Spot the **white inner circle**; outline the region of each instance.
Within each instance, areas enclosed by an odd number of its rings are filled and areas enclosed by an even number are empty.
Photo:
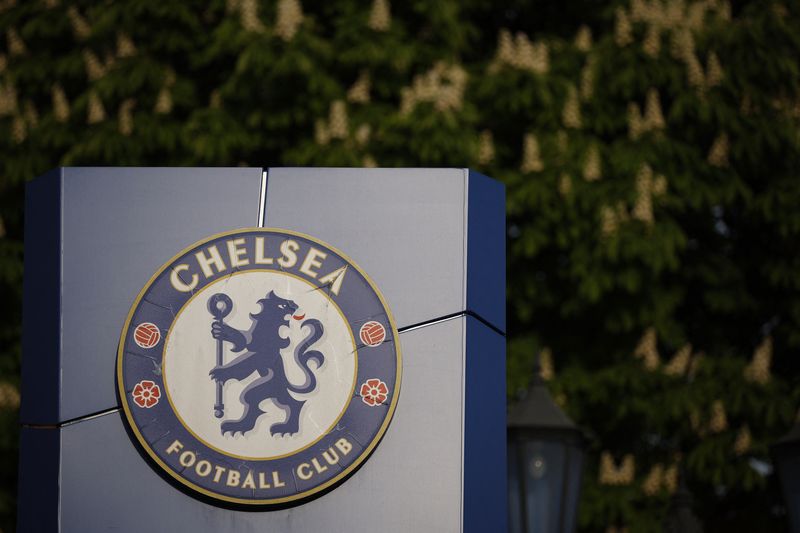
[[[342,414],[354,391],[356,368],[356,350],[350,330],[339,309],[323,291],[300,279],[274,271],[247,271],[223,279],[204,288],[181,310],[168,335],[163,358],[164,382],[172,405],[188,429],[207,444],[228,454],[263,459],[293,453],[313,443],[329,431]],[[245,411],[239,395],[247,385],[259,377],[256,371],[242,381],[230,380],[223,386],[224,417],[215,418],[216,382],[210,378],[209,372],[216,364],[218,341],[212,337],[211,328],[214,319],[207,307],[208,299],[215,293],[225,293],[233,302],[233,310],[223,319],[224,323],[240,331],[247,332],[254,323],[250,316],[262,310],[258,302],[271,291],[280,298],[293,301],[298,307],[295,315],[305,315],[304,319],[318,319],[324,327],[323,336],[307,349],[321,352],[325,359],[320,369],[310,360],[309,367],[318,380],[315,390],[306,394],[289,393],[294,399],[305,402],[301,409],[298,432],[292,435],[271,435],[270,426],[286,421],[287,413],[268,397],[258,404],[265,413],[259,417],[253,429],[242,434],[222,434],[221,422],[240,419]],[[289,383],[298,386],[304,383],[304,372],[294,358],[294,350],[309,334],[309,328],[301,328],[302,321],[289,318],[289,327],[281,326],[277,335],[290,341],[289,346],[279,351]],[[225,364],[248,351],[231,352],[232,344],[224,341],[223,359]]]

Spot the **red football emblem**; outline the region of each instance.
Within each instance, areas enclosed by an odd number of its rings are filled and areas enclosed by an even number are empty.
[[[161,336],[160,332],[157,326],[149,322],[144,322],[137,326],[134,331],[134,341],[139,347],[147,349],[154,347],[159,343]]]
[[[386,339],[386,331],[383,325],[375,321],[368,321],[360,329],[360,338],[363,343],[368,346],[373,347],[380,345]]]

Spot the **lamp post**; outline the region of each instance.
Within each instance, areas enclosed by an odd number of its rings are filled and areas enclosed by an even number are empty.
[[[575,530],[583,461],[583,436],[581,431],[553,401],[540,374],[537,363],[533,382],[525,397],[511,408],[508,418],[508,462],[509,532],[514,533],[571,533]]]
[[[780,479],[785,503],[788,511],[791,532],[800,533],[800,420],[798,420],[790,432],[771,447],[772,454],[777,472]]]

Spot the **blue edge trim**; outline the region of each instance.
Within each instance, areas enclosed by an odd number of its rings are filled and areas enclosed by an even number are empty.
[[[60,337],[60,279],[61,257],[60,227],[61,223],[61,169],[55,169],[26,184],[25,239],[23,306],[23,352],[25,356],[22,367],[22,393],[23,399],[20,415],[21,422],[27,424],[55,424],[59,421],[60,357],[59,343]]]
[[[468,176],[468,187],[466,353],[465,399],[463,532],[507,532],[506,439],[506,317],[505,312],[506,294],[505,187],[499,182],[470,170]]]
[[[467,533],[496,531],[503,532],[507,530],[506,446],[505,349],[507,339],[469,315],[466,320],[466,372],[465,387],[468,392],[465,399],[464,458],[464,472],[463,531]]]

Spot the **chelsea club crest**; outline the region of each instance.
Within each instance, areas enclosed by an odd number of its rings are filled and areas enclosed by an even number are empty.
[[[397,330],[385,301],[367,275],[341,252],[311,237],[286,230],[254,228],[220,234],[194,244],[163,265],[137,296],[123,328],[117,360],[118,393],[131,430],[149,456],[169,475],[194,490],[212,498],[241,504],[264,505],[285,504],[305,499],[343,480],[367,459],[387,429],[400,393],[401,359]]]

